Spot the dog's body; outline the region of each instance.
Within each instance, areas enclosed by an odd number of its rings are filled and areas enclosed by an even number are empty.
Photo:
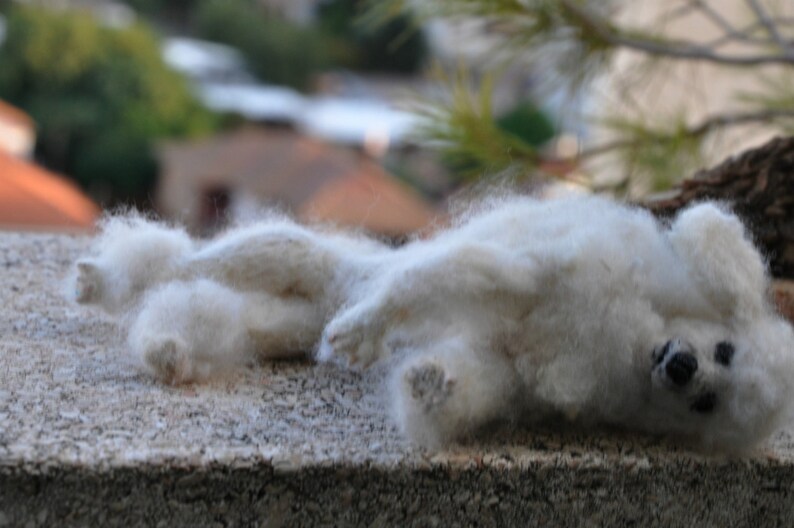
[[[526,416],[539,419],[558,413],[585,423],[605,423],[651,432],[670,433],[731,449],[743,449],[766,437],[787,418],[794,387],[794,333],[768,303],[765,265],[736,218],[713,204],[701,204],[682,213],[668,229],[645,212],[593,197],[544,202],[517,197],[472,214],[456,227],[395,250],[368,239],[316,231],[279,219],[235,230],[199,246],[180,231],[139,219],[110,218],[97,242],[96,257],[78,262],[78,300],[131,315],[130,347],[156,375],[170,382],[191,381],[254,356],[281,357],[314,350],[319,360],[341,359],[364,366],[385,356],[393,347],[403,350],[391,386],[395,417],[409,437],[430,445],[456,440],[492,420]]]

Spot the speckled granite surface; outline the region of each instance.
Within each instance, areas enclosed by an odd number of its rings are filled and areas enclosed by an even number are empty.
[[[80,237],[0,233],[0,526],[106,525],[197,526],[389,525],[444,526],[490,525],[647,526],[653,524],[692,526],[789,526],[794,524],[794,440],[784,432],[754,456],[733,460],[693,453],[657,439],[613,433],[498,431],[481,443],[430,454],[404,442],[381,408],[378,373],[361,375],[301,362],[267,364],[206,385],[176,388],[160,385],[138,370],[125,355],[122,336],[114,321],[94,311],[67,303],[61,292],[70,265],[88,241]]]

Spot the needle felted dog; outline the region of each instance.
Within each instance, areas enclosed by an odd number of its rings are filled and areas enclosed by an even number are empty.
[[[532,420],[560,415],[584,424],[610,424],[636,430],[674,435],[730,450],[744,450],[764,439],[788,419],[794,387],[794,332],[768,303],[766,266],[737,218],[717,204],[703,203],[683,211],[668,227],[647,213],[597,197],[542,202],[523,197],[499,201],[461,218],[454,227],[395,249],[369,239],[303,227],[283,218],[231,230],[210,241],[193,241],[183,231],[137,217],[110,217],[103,222],[91,255],[77,262],[77,301],[96,304],[129,320],[129,347],[155,375],[171,384],[196,380],[254,357],[280,357],[310,352],[319,360],[366,366],[399,349],[391,384],[394,417],[408,437],[427,445],[440,445],[464,437],[490,421],[520,417]]]

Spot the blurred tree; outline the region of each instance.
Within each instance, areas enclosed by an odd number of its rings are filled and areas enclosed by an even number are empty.
[[[103,202],[145,201],[156,176],[157,169],[152,152],[152,141],[162,137],[198,135],[212,130],[216,120],[193,99],[183,79],[164,65],[156,38],[142,24],[122,30],[101,27],[90,15],[25,7],[15,7],[7,11],[8,32],[6,41],[0,49],[0,96],[30,113],[38,127],[37,155],[48,167],[71,176]]]
[[[202,0],[122,0],[137,11],[149,15],[161,16],[174,12],[186,17],[193,8],[194,10]]]
[[[318,32],[310,28],[304,28],[272,15],[265,9],[250,0],[203,0],[195,12],[195,29],[199,36],[233,46],[241,50],[253,72],[264,81],[291,86],[300,89],[308,89],[314,75],[325,63],[323,40]]]
[[[317,15],[321,29],[333,39],[334,44],[330,50],[338,50],[334,57],[338,64],[354,69],[408,74],[417,72],[423,65],[428,55],[428,46],[423,32],[418,29],[414,17],[404,13],[399,14],[382,24],[374,25],[363,23],[361,17],[367,2],[361,0],[331,0],[319,4]]]
[[[427,59],[428,49],[423,33],[418,31],[413,16],[399,15],[377,27],[357,22],[365,7],[365,0],[325,0],[316,6],[317,24],[305,27],[297,25],[269,11],[265,2],[254,0],[123,0],[139,12],[171,25],[176,25],[195,32],[200,36],[237,47],[245,54],[252,70],[265,81],[289,85],[302,89],[307,87],[313,75],[323,66],[342,67],[360,70],[406,73],[415,73]]]
[[[158,26],[165,28],[167,32],[173,31],[178,32],[182,32],[189,31],[192,15],[194,11],[203,0],[119,0],[131,6],[139,15],[142,15]]]
[[[743,136],[752,126],[790,134],[794,129],[794,4],[769,0],[672,0],[668,2],[607,0],[371,0],[369,18],[374,21],[389,20],[407,10],[418,14],[421,19],[478,20],[484,36],[496,45],[492,48],[493,64],[500,69],[533,66],[543,72],[542,80],[554,90],[578,91],[595,79],[606,80],[615,104],[598,115],[588,117],[606,140],[580,151],[574,161],[591,167],[608,158],[623,172],[622,178],[609,184],[614,189],[661,190],[702,165],[706,151],[728,135]],[[443,101],[424,101],[418,111],[431,119],[423,134],[447,152],[470,155],[494,172],[511,167],[523,173],[536,173],[539,158],[533,146],[523,141],[518,147],[502,127],[496,126],[490,104],[488,82],[480,86],[458,76],[449,85],[449,94]],[[711,103],[710,92],[727,93],[722,106],[710,105],[707,112],[693,104],[670,110],[648,95],[662,83],[678,83],[676,93],[688,95],[701,94]],[[711,68],[694,74],[674,67],[681,66]],[[639,93],[647,99],[644,105],[634,104]]]

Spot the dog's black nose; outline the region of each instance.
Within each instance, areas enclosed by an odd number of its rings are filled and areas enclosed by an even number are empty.
[[[698,363],[696,357],[690,353],[682,352],[677,352],[670,358],[665,367],[666,375],[677,385],[682,386],[687,384],[692,378],[698,367]]]

